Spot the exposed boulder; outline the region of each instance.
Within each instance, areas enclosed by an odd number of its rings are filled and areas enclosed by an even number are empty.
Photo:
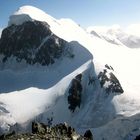
[[[47,127],[47,126],[42,123],[34,122],[32,122],[32,133],[35,134],[40,133],[41,134],[45,134]]]
[[[82,74],[79,74],[72,80],[70,90],[69,88],[69,93],[68,100],[69,108],[73,113],[75,109],[77,106],[80,108],[81,100],[82,86],[81,82],[82,76]]]
[[[91,136],[92,134],[89,129],[85,134],[85,136],[82,136],[77,133],[74,128],[73,128],[66,123],[61,123],[54,126],[50,127],[42,123],[34,122],[32,124],[32,131],[33,133],[16,134],[15,132],[14,132],[7,134],[1,136],[0,139],[3,140],[93,140]]]
[[[25,60],[25,62],[32,65],[38,63],[42,65],[47,65],[52,64],[54,63],[56,59],[60,58],[63,54],[66,47],[69,43],[53,34],[50,29],[49,25],[45,22],[37,21],[27,21],[20,25],[12,25],[8,27],[3,30],[2,35],[0,41],[0,55],[3,56],[2,60],[1,60],[4,64],[10,57],[14,57],[15,58],[17,62],[22,62],[20,61]]]
[[[15,131],[13,131],[7,134],[4,134],[0,136],[0,140],[7,140],[7,137],[11,137],[11,136],[15,135]]]
[[[87,140],[93,140],[93,136],[91,131],[89,130],[87,130],[84,135],[85,138],[87,138]]]
[[[106,92],[106,93],[110,94],[108,93],[114,93],[112,92],[117,93],[123,93],[124,91],[119,81],[115,75],[113,73],[114,70],[111,66],[105,65],[105,69],[102,70],[104,71],[102,71],[98,74],[98,78],[100,82],[101,88],[105,88]]]

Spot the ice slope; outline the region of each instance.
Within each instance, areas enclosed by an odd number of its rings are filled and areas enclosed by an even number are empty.
[[[1,131],[4,131],[9,130],[9,125],[11,126],[16,124],[17,123],[23,127],[22,129],[24,130],[32,120],[36,120],[41,121],[46,123],[47,122],[47,118],[52,117],[53,117],[53,123],[57,123],[64,122],[64,121],[68,122],[72,125],[74,125],[76,120],[79,121],[73,117],[72,118],[72,114],[68,108],[67,98],[67,94],[66,94],[71,81],[77,74],[82,73],[86,73],[91,65],[91,60],[90,60],[71,73],[63,78],[57,83],[53,86],[49,88],[45,89],[40,89],[36,87],[32,87],[23,89],[19,91],[15,91],[7,93],[2,93],[0,96],[1,105],[0,107],[6,109],[4,110],[8,110],[5,113],[1,111],[1,117],[0,115],[1,123]],[[35,75],[37,75],[41,78],[44,79],[44,74],[48,74],[50,73],[44,72],[41,76],[41,72],[31,72]],[[26,73],[22,73],[23,75]],[[3,129],[2,127],[3,125],[4,127]],[[23,81],[26,82],[28,81]]]
[[[10,17],[9,25],[14,24],[21,24],[28,20],[35,20],[46,21],[50,26],[50,28],[53,33],[67,41],[77,41],[90,52],[85,54],[84,61],[80,61],[83,57],[84,53],[81,54],[81,49],[78,48],[75,53],[77,57],[73,60],[65,60],[61,62],[58,62],[59,66],[53,66],[47,70],[40,68],[33,68],[29,66],[21,72],[21,70],[13,71],[9,74],[4,70],[0,71],[1,76],[5,73],[6,78],[3,77],[0,81],[3,91],[0,96],[1,108],[7,109],[4,114],[2,111],[1,122],[2,129],[8,129],[9,123],[13,124],[16,122],[21,125],[25,125],[27,126],[30,121],[35,118],[46,122],[46,117],[54,117],[54,123],[66,121],[79,129],[87,129],[92,128],[93,132],[95,135],[95,139],[103,139],[101,138],[109,139],[112,137],[117,140],[127,137],[134,129],[138,129],[138,124],[131,125],[127,124],[130,128],[129,130],[123,123],[119,123],[124,119],[133,120],[139,120],[140,96],[139,94],[140,90],[140,73],[139,75],[140,67],[140,50],[132,50],[120,44],[118,45],[110,43],[100,38],[92,36],[70,19],[64,19],[56,20],[38,9],[31,6],[25,6],[20,8],[17,12]],[[98,81],[96,82],[94,86],[88,86],[88,76],[91,75],[96,76],[103,68],[105,64],[109,64],[115,69],[115,73],[122,85],[125,93],[120,95],[105,97],[104,94],[104,90],[100,88]],[[82,107],[73,114],[71,114],[67,108],[67,91],[71,80],[79,73],[85,73],[82,81],[85,86]],[[23,83],[26,85],[30,85],[16,91],[15,91],[19,84],[15,84],[15,88],[10,87],[11,82],[7,85],[8,81],[13,79],[17,83]],[[34,69],[36,77],[32,76],[26,79],[31,73]],[[44,87],[37,87],[37,81],[41,86],[43,83]],[[18,79],[18,75],[21,79],[25,76],[25,80],[22,81]],[[63,70],[68,71],[67,75],[64,76]],[[52,85],[46,80],[55,81]],[[8,88],[11,90],[7,93],[3,92]],[[120,127],[120,130],[125,130],[125,133],[118,131]],[[112,130],[116,129],[117,125],[117,129],[112,135]],[[90,54],[92,52],[93,60]],[[61,75],[58,79],[59,73],[61,73]],[[37,79],[41,76],[40,80]],[[106,135],[107,131],[109,135]],[[6,120],[10,117],[10,119]]]

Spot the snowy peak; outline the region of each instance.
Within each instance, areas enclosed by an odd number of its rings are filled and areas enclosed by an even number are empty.
[[[37,8],[32,6],[26,5],[27,6],[23,6],[18,9],[14,14],[15,15],[25,14],[29,14],[34,16],[36,15],[34,14],[38,14],[36,16],[39,15],[45,15],[47,14],[43,11]]]
[[[4,29],[0,41],[0,65],[4,68],[10,63],[14,63],[15,66],[15,61],[18,65],[22,64],[27,65],[25,64],[34,65],[40,65],[47,66],[56,62],[62,63],[67,59],[72,60],[70,61],[74,63],[81,64],[80,65],[87,61],[92,59],[92,54],[85,48],[76,41],[74,41],[68,42],[56,35],[50,30],[50,26],[45,22],[38,21],[34,20],[35,21],[27,21],[23,23],[20,25],[12,25]],[[77,51],[81,53],[83,55],[79,56],[77,53]],[[9,64],[9,69],[12,65],[13,64]],[[76,63],[75,61],[77,58]]]
[[[57,59],[64,54],[64,50],[67,45],[68,47],[68,43],[62,39],[54,35],[51,31],[48,24],[46,22],[34,21],[27,21],[20,25],[14,25],[7,27],[9,28],[4,29],[1,40],[0,41],[0,54],[3,55],[2,62],[4,63],[10,59],[10,57],[14,57],[15,58],[17,62],[22,62],[20,61],[24,60],[29,64],[34,64],[38,63],[42,65],[47,65],[52,64],[56,61],[53,59]]]
[[[14,14],[10,16],[9,25],[9,26],[13,24],[16,25],[22,24],[24,22],[33,20],[44,21],[48,21],[48,22],[52,20],[54,20],[51,16],[47,14],[43,11],[35,7],[31,6],[23,6],[19,8]]]
[[[50,26],[50,30],[57,36],[58,36],[63,39],[69,42],[72,41],[76,41],[81,42],[84,37],[86,41],[87,35],[84,29],[83,29],[76,23],[70,19],[66,19],[62,18],[63,19],[58,20],[52,17],[46,13],[39,9],[35,7],[31,6],[22,6],[24,7],[20,7],[14,14],[10,16],[9,22],[9,26],[12,25],[20,25],[24,23],[25,22],[30,21],[34,21],[34,20],[38,21],[45,22]],[[84,46],[83,43],[82,45]],[[79,35],[80,33],[80,37]]]
[[[84,52],[86,51],[88,53],[83,54],[81,60],[87,60],[87,62],[90,58],[92,59],[91,53],[87,51],[89,50],[88,49],[78,43],[84,38],[88,38],[86,32],[73,21],[69,19],[63,19],[57,20],[47,14],[41,10],[37,8],[30,6],[23,6],[18,9],[11,17],[10,15],[9,25],[8,27],[4,29],[0,42],[0,52],[1,62],[4,63],[11,60],[12,59],[15,61],[19,62],[24,61],[28,64],[37,64],[46,65],[53,64],[56,60],[57,59],[61,57],[67,57],[71,58],[74,56],[73,52],[77,51],[79,47],[81,52],[85,53]],[[80,35],[79,37],[79,32],[81,36],[82,34],[82,39]]]
[[[53,18],[44,12],[37,8],[30,6],[23,6],[11,16],[10,17],[9,26],[3,30],[2,36],[0,40],[0,64],[4,69],[8,62],[9,63],[13,63],[15,62],[19,64],[22,63],[25,65],[28,64],[32,65],[37,64],[45,65],[54,64],[59,58],[60,62],[63,58],[67,58],[70,59],[77,55],[77,51],[81,51],[82,57],[81,59],[79,55],[78,59],[80,58],[81,62],[77,62],[81,64],[83,60],[85,62],[93,58],[90,52],[85,48],[81,45],[79,44],[79,40],[75,38],[80,38],[79,35],[79,31],[83,31],[81,32],[86,36],[86,32],[84,32],[76,23],[69,19],[65,19],[57,20]],[[75,33],[78,32],[78,34]]]

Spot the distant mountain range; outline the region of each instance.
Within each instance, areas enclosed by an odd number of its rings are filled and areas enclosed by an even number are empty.
[[[140,48],[140,36],[136,35],[138,34],[134,35],[134,33],[131,33],[122,29],[121,28],[121,27],[117,25],[115,26],[116,25],[109,27],[98,26],[92,27],[87,28],[87,31],[92,34],[100,38],[104,39],[109,42],[112,43],[116,44],[120,45],[118,44],[122,45],[122,44],[130,48]]]

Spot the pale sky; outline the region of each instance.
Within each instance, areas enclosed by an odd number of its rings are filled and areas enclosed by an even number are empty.
[[[72,19],[83,27],[93,26],[102,25],[109,26],[114,24],[118,24],[122,26],[127,26],[131,24],[136,24],[140,23],[140,0],[0,0],[0,28],[7,26],[9,16],[16,10],[21,6],[26,5],[31,5],[41,9],[55,18],[59,19],[60,18],[70,18]]]

